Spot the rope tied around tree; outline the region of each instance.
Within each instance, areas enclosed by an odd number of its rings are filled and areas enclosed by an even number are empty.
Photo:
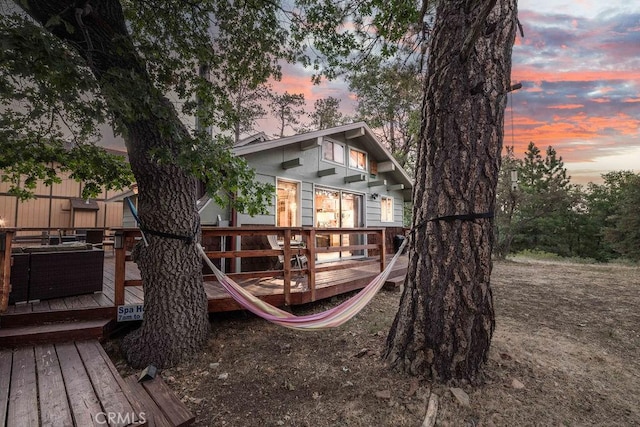
[[[409,233],[412,235],[419,229],[425,226],[430,222],[443,221],[447,222],[460,221],[472,221],[478,219],[489,219],[494,218],[495,215],[493,211],[488,212],[477,213],[463,214],[457,214],[440,216],[423,220],[421,221],[412,228]]]
[[[136,209],[129,197],[126,197],[125,199],[129,208],[134,218],[138,224],[140,229],[143,234],[147,234],[152,235],[163,238],[172,239],[183,241],[187,245],[194,243],[196,240],[197,234],[200,228],[200,219],[198,215],[196,218],[196,226],[193,234],[188,235],[171,233],[150,229],[143,224],[139,217]]]

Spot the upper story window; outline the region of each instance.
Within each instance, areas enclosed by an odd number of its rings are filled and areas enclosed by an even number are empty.
[[[349,168],[365,171],[367,170],[367,157],[366,153],[353,149],[349,149]]]
[[[322,156],[323,160],[325,160],[341,164],[344,164],[344,147],[340,144],[336,142],[327,139],[323,139],[322,146]]]

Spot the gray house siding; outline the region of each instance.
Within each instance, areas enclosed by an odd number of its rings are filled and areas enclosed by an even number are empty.
[[[354,124],[341,127],[333,133],[331,129],[298,136],[291,143],[292,137],[274,141],[256,142],[239,148],[239,152],[256,172],[256,181],[263,183],[269,183],[275,186],[278,179],[288,180],[300,183],[299,206],[299,219],[302,226],[309,227],[314,226],[315,210],[315,192],[318,187],[363,195],[364,215],[362,219],[365,226],[376,227],[398,227],[403,225],[403,206],[406,194],[395,186],[404,180],[410,187],[408,178],[393,178],[398,176],[398,170],[379,172],[375,175],[371,173],[370,167],[372,159],[379,163],[394,163],[379,145],[366,125],[362,124]],[[237,225],[276,225],[275,197],[266,214],[253,217],[239,213]],[[344,147],[343,164],[324,160],[322,154],[322,142],[325,138]],[[231,220],[229,210],[211,203],[203,213],[203,223],[215,223],[218,214],[224,220]],[[367,154],[366,164],[367,170],[362,170],[349,167],[349,151],[352,148]],[[381,196],[393,198],[393,222],[381,222]],[[347,131],[353,131],[359,127],[366,130],[365,134],[357,135],[351,139],[346,138]],[[377,194],[376,198],[370,197],[373,192]],[[347,177],[351,177],[350,182],[344,182]]]
[[[382,222],[381,198],[379,197],[375,200],[367,200],[367,226],[372,227],[399,227],[403,226],[404,201],[401,193],[396,191],[394,192],[389,192],[381,195],[393,198],[393,222]]]
[[[368,200],[367,203],[366,217],[367,225],[371,227],[377,227],[381,226],[381,212],[380,201]]]
[[[301,222],[302,226],[306,227],[310,227],[314,226],[314,187],[313,183],[309,182],[303,182],[301,187],[301,199],[302,209],[301,213],[302,215]]]

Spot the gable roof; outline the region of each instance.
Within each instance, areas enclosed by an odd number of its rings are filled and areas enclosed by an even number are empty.
[[[241,147],[252,143],[268,141],[269,139],[267,135],[263,132],[260,132],[253,135],[247,137],[240,140],[234,144],[234,147]]]
[[[346,140],[356,140],[362,144],[370,156],[379,163],[390,161],[394,166],[394,170],[388,173],[392,175],[397,182],[405,185],[405,189],[413,188],[413,181],[396,160],[386,147],[381,144],[365,122],[357,122],[336,127],[291,136],[272,140],[253,140],[246,143],[241,146],[234,146],[233,151],[234,155],[242,156],[263,151],[274,149],[298,143],[313,142],[315,139],[320,145],[322,137],[329,137],[342,134]]]

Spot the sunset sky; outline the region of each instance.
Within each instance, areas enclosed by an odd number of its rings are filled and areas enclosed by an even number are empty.
[[[530,140],[542,148],[551,145],[562,155],[571,174],[577,183],[596,179],[604,171],[622,169],[640,171],[640,2],[624,0],[573,1],[523,0],[520,4],[519,18],[524,28],[525,38],[518,37],[513,53],[512,82],[523,82],[523,89],[514,93],[512,98],[514,135],[513,140],[520,151]],[[505,125],[505,143],[511,143],[511,113],[509,109]]]
[[[515,145],[517,153],[521,154],[531,140],[542,150],[551,144],[562,157],[575,183],[599,181],[600,174],[612,170],[640,170],[640,1],[618,0],[580,0],[576,1],[522,0],[519,4],[519,18],[523,26],[525,38],[518,36],[513,53],[512,83],[522,82],[523,88],[513,93],[509,100],[505,124],[505,145]],[[355,104],[344,82],[332,82],[317,86],[310,85],[308,71],[287,67],[287,75],[275,89],[292,93],[304,93],[310,111],[315,99],[333,96],[342,99],[342,110],[349,112]],[[269,131],[268,119],[260,123]]]

